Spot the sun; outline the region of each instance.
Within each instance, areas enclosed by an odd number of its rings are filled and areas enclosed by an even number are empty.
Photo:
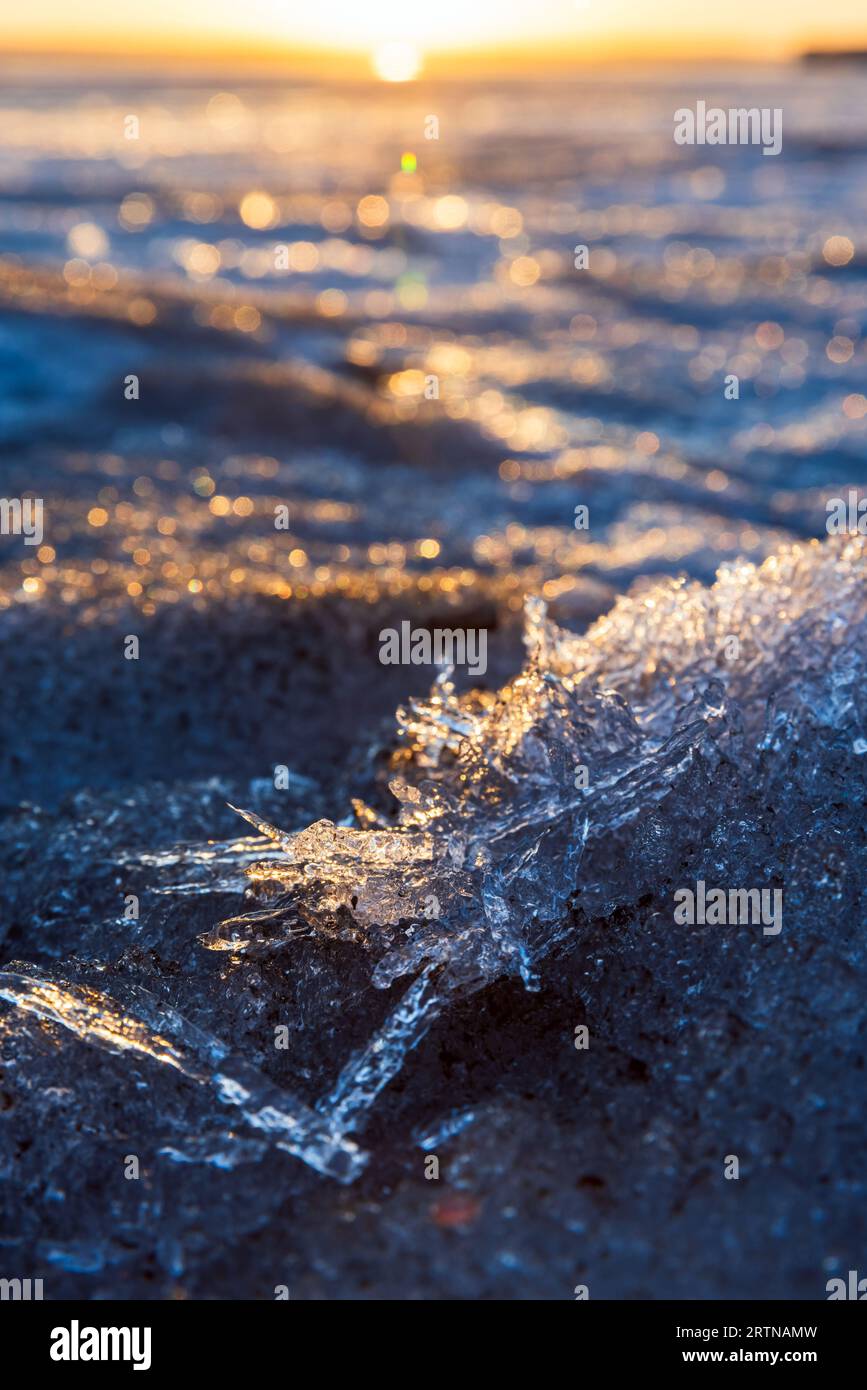
[[[418,74],[422,65],[421,54],[415,45],[407,41],[390,41],[381,45],[374,50],[372,57],[373,65],[377,74],[384,82],[403,82],[413,80]]]

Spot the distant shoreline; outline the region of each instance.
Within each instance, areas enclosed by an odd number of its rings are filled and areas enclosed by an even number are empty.
[[[838,64],[849,65],[853,64],[860,65],[867,64],[867,48],[862,49],[840,50],[811,50],[803,53],[801,61],[806,64],[813,65]]]

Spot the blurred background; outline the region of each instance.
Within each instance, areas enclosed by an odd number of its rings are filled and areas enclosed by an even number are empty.
[[[256,595],[279,601],[313,634],[336,602],[362,626],[346,640],[363,668],[384,607],[471,613],[506,634],[526,591],[541,592],[580,624],[640,573],[684,570],[708,580],[724,558],[760,559],[784,537],[822,534],[827,496],[864,481],[865,251],[859,240],[867,196],[867,64],[828,55],[863,38],[857,4],[839,4],[819,23],[809,6],[727,6],[724,21],[694,16],[689,5],[451,4],[407,15],[400,4],[246,5],[152,4],[145,15],[94,0],[76,9],[41,0],[5,20],[0,148],[0,440],[4,494],[44,496],[49,521],[39,550],[5,539],[0,552],[0,606],[65,615],[134,611],[145,621],[180,603],[188,615]],[[701,99],[709,105],[781,108],[783,155],[766,158],[756,146],[675,146],[672,113]],[[51,713],[29,731],[58,762],[58,787],[82,780]],[[227,756],[251,772],[268,753],[255,729],[238,744],[226,730]],[[139,775],[158,775],[160,753],[122,741],[118,756]],[[176,752],[194,771],[214,770],[192,731]],[[393,693],[379,680],[372,704],[382,714]],[[589,531],[572,526],[578,504],[590,507]],[[335,724],[317,698],[303,716]],[[724,398],[727,375],[739,377],[739,400]],[[288,508],[288,530],[274,531],[275,507]]]

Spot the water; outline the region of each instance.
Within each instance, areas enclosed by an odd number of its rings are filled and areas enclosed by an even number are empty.
[[[865,210],[865,77],[779,68],[737,80],[718,74],[488,87],[404,88],[140,81],[10,85],[4,98],[0,238],[4,363],[0,427],[11,453],[12,480],[56,492],[68,511],[54,531],[83,562],[81,574],[34,562],[39,592],[73,602],[82,586],[106,599],[129,592],[148,610],[194,585],[219,596],[250,588],[297,598],[415,592],[421,577],[447,596],[475,586],[520,609],[523,590],[570,591],[592,574],[621,589],[635,574],[682,567],[707,579],[725,557],[762,558],[782,537],[822,534],[827,491],[863,482],[864,269],[860,250],[843,265],[833,237],[857,241]],[[675,147],[671,113],[698,100],[780,106],[784,115],[784,155],[764,158],[757,147]],[[110,517],[102,531],[83,520],[98,491]],[[272,535],[275,506],[289,507],[289,531]],[[590,532],[572,527],[577,504],[590,506]],[[739,376],[740,400],[724,399],[725,377]],[[128,374],[140,377],[140,399],[123,398]],[[7,605],[22,576],[13,567],[3,588]],[[575,246],[588,246],[589,268],[574,269]],[[95,577],[88,563],[97,552],[110,566]],[[427,115],[437,117],[439,139],[425,139]],[[124,138],[126,117],[139,120],[138,139]],[[418,172],[401,173],[403,154],[414,154]],[[176,522],[170,535],[155,529],[162,514]]]

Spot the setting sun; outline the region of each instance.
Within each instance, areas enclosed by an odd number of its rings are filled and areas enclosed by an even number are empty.
[[[403,82],[411,80],[417,76],[421,68],[421,57],[417,48],[411,43],[404,41],[396,41],[381,45],[373,53],[373,66],[378,76],[386,82]]]

